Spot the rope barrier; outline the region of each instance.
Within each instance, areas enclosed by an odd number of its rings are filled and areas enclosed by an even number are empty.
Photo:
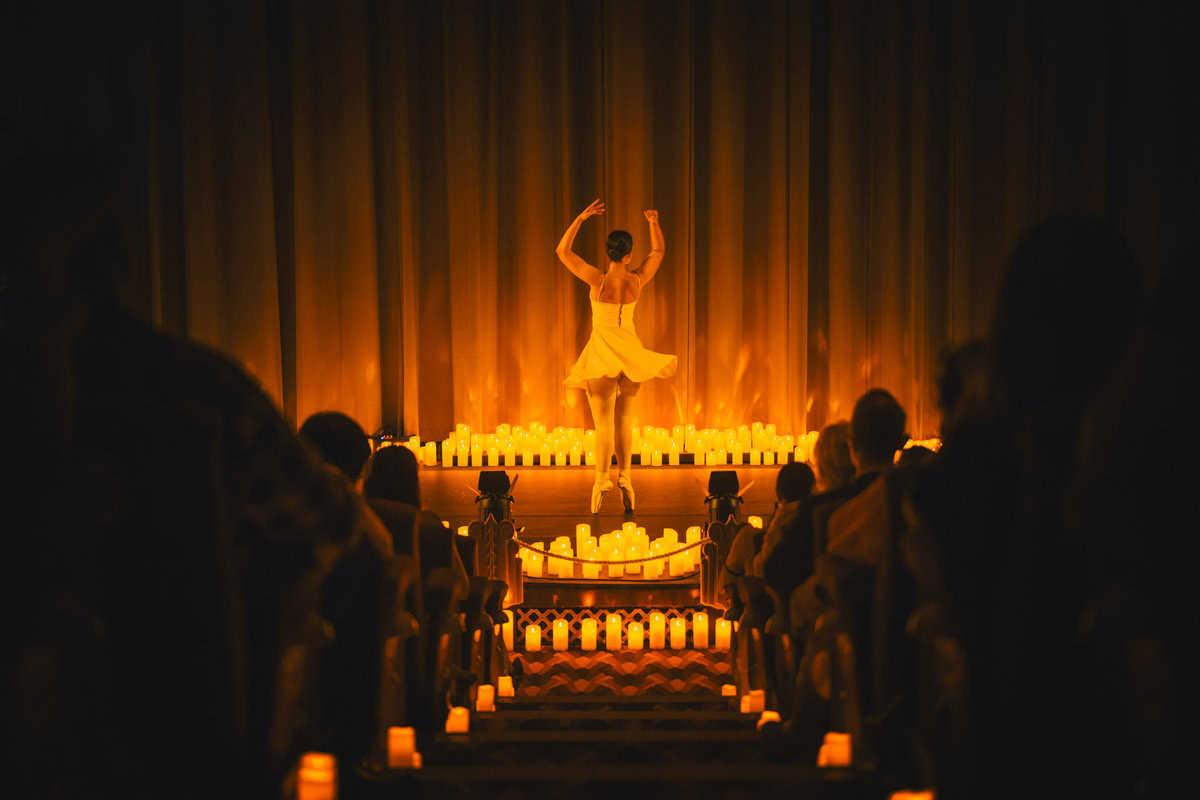
[[[635,564],[666,559],[714,540],[708,538],[704,538],[696,542],[687,544],[676,551],[670,553],[654,555],[636,559],[612,560],[594,560],[562,555],[540,549],[520,539],[513,537],[512,541],[516,542],[523,548],[544,556],[548,559],[553,559],[583,564],[607,565],[624,564]]]

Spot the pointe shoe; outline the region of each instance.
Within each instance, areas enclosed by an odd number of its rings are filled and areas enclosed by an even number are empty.
[[[604,496],[607,492],[613,488],[613,482],[607,478],[603,480],[598,480],[594,483],[591,496],[591,514],[598,514],[601,508]]]
[[[625,512],[629,514],[633,513],[635,509],[635,494],[629,477],[625,475],[618,475],[617,484],[621,491]]]

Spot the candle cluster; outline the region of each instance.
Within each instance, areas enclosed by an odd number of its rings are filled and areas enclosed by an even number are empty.
[[[699,543],[704,536],[701,526],[687,527],[682,542],[676,529],[664,528],[660,537],[651,540],[644,527],[637,526],[635,522],[625,522],[622,527],[596,537],[592,535],[591,526],[586,523],[576,524],[574,541],[568,536],[560,536],[550,542],[538,542],[519,550],[523,573],[532,578],[578,578],[589,580],[604,578],[621,578],[654,579],[686,575],[699,568],[701,556]],[[662,558],[653,558],[661,553]]]
[[[579,645],[582,650],[598,650],[602,633],[604,649],[611,651],[626,649],[686,649],[688,645],[688,619],[682,615],[669,618],[661,611],[655,611],[646,616],[645,624],[631,620],[626,627],[620,613],[609,613],[601,620],[590,618],[581,620]],[[712,630],[713,635],[710,645],[710,618],[706,612],[694,612],[691,616],[691,647],[698,649],[729,649],[733,628],[729,620],[717,619]],[[550,645],[554,651],[567,651],[570,640],[569,623],[564,619],[557,619],[550,626],[551,639]],[[542,647],[543,627],[539,624],[530,624],[525,629],[525,651],[539,651]]]

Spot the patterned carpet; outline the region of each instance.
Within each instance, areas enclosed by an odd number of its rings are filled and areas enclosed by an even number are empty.
[[[519,654],[524,675],[517,683],[520,696],[601,695],[630,697],[645,694],[719,695],[721,685],[733,681],[729,650],[688,650],[651,651],[542,651]]]

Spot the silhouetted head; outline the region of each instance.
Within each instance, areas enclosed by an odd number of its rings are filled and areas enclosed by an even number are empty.
[[[784,503],[800,500],[810,495],[816,482],[816,478],[811,468],[806,463],[790,463],[782,466],[777,475],[776,494],[779,502]]]
[[[997,388],[1010,407],[1028,410],[1038,408],[1076,409],[1099,385],[1122,350],[1141,311],[1142,283],[1131,252],[1120,233],[1100,219],[1054,216],[1038,224],[1019,243],[1012,254],[998,300],[992,332]]]
[[[944,356],[936,382],[938,407],[941,414],[941,435],[945,438],[951,436],[964,420],[976,418],[993,408],[990,351],[987,344],[981,340],[976,340],[951,351]]]
[[[814,447],[814,459],[821,491],[833,491],[847,486],[853,481],[855,469],[850,452],[850,426],[848,422],[840,421],[825,426],[821,432]]]
[[[364,483],[363,494],[368,498],[376,498],[406,503],[420,507],[418,466],[415,456],[409,448],[402,446],[381,447],[371,458]]]
[[[370,455],[370,448],[365,431],[352,419],[343,413],[328,411],[314,414],[304,422],[299,431],[299,437],[315,448],[322,460],[336,467],[353,482],[357,482]]]
[[[623,230],[613,230],[609,235],[606,241],[606,249],[609,259],[614,262],[630,263],[633,241],[632,235],[628,232]]]
[[[901,466],[918,466],[925,463],[935,455],[935,452],[931,449],[921,445],[914,445],[914,446],[906,448],[901,451],[900,457],[897,463]]]
[[[884,389],[874,388],[862,395],[856,403],[851,420],[851,454],[858,472],[893,464],[895,451],[901,448],[908,438],[905,431],[906,414],[896,399]]]

